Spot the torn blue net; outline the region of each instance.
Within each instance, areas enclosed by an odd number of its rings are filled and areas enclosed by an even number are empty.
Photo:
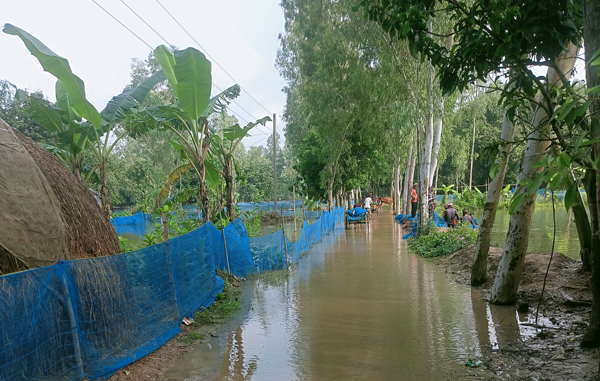
[[[290,242],[280,231],[264,237],[249,238],[242,220],[235,221],[220,232],[209,222],[189,233],[137,251],[105,257],[60,262],[53,266],[0,276],[0,381],[40,380],[104,380],[121,368],[151,353],[178,333],[182,318],[191,316],[202,307],[208,307],[222,290],[225,282],[215,274],[215,267],[242,276],[269,270],[285,269],[287,265],[297,263],[301,254],[309,251],[310,247],[335,228],[336,224],[343,222],[343,209],[336,209],[331,212],[324,212],[313,225],[305,221],[298,242]],[[129,219],[141,218],[138,214]]]

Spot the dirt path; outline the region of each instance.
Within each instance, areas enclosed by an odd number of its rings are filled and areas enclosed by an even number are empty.
[[[588,325],[591,299],[590,282],[590,274],[579,272],[582,264],[560,254],[555,254],[549,271],[545,290],[539,313],[540,322],[551,327],[543,330],[531,327],[531,335],[523,336],[517,341],[505,343],[500,347],[491,346],[483,349],[482,369],[488,380],[597,380],[599,372],[599,357],[597,349],[581,349],[579,344]],[[527,254],[514,315],[518,307],[522,311],[529,310],[523,314],[528,317],[525,322],[519,321],[519,329],[533,322],[550,254]],[[434,260],[458,283],[469,284],[474,247]],[[491,289],[502,251],[502,248],[491,248],[488,269],[488,282],[477,288],[481,293],[485,301],[489,300]]]

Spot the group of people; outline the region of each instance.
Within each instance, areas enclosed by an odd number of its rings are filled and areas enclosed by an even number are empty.
[[[459,213],[454,207],[453,203],[449,203],[444,206],[443,218],[449,227],[454,228],[456,227],[458,223],[467,223],[471,225],[477,226],[478,224],[476,217],[475,219],[474,213],[469,213],[467,209],[462,209],[462,217],[459,217]]]

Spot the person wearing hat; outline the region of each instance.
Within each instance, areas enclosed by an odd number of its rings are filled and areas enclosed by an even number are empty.
[[[454,207],[453,203],[448,203],[448,208],[444,211],[443,216],[444,219],[449,227],[454,228],[456,227],[456,223],[459,218],[458,212]]]
[[[411,214],[413,218],[416,217],[417,210],[418,204],[417,185],[419,184],[415,183],[414,182],[411,192]]]

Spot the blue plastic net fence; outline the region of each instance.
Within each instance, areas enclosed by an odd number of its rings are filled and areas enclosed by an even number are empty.
[[[53,266],[0,277],[0,339],[3,344],[0,348],[0,379],[4,381],[42,379],[103,380],[122,367],[150,353],[177,334],[181,320],[201,307],[210,305],[218,292],[222,290],[224,282],[215,275],[209,229],[202,228],[163,243],[129,253],[99,258],[61,262]]]
[[[231,223],[222,232],[209,223],[189,233],[159,244],[128,253],[98,258],[60,262],[53,266],[7,275],[0,278],[0,381],[40,380],[104,380],[121,368],[149,354],[176,335],[182,318],[191,315],[200,308],[209,306],[223,289],[224,281],[215,275],[215,267],[242,276],[269,270],[285,269],[288,263],[297,263],[300,255],[343,222],[343,208],[324,213],[313,225],[304,222],[299,241],[292,242],[280,231],[264,237],[249,238],[241,219]]]

